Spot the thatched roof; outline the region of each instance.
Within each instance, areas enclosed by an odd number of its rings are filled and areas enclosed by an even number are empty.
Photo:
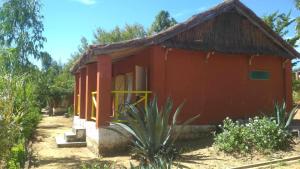
[[[235,53],[258,54],[269,54],[290,59],[296,58],[300,56],[298,52],[293,47],[288,44],[276,33],[260,19],[257,15],[238,0],[228,0],[202,13],[193,16],[185,22],[177,24],[164,31],[154,35],[142,38],[104,45],[91,45],[85,53],[75,64],[71,70],[74,73],[83,65],[89,62],[94,62],[95,56],[104,55],[115,55],[120,54],[125,55],[147,47],[153,45],[161,45],[173,47],[214,51]],[[233,12],[235,13],[234,21],[236,19],[240,25],[244,23],[244,27],[230,27],[225,18],[231,17]],[[253,32],[247,31],[236,33],[237,29],[249,29]],[[198,30],[197,34],[198,36],[191,35],[191,30]],[[212,20],[219,19],[224,25],[217,24]],[[189,40],[193,37],[201,38],[201,40],[193,39],[189,44],[187,40]],[[233,42],[228,42],[228,39],[234,39]],[[245,24],[245,19],[251,24]],[[219,27],[221,28],[213,28],[213,26]],[[236,29],[230,31],[229,29]],[[245,44],[243,46],[239,44]],[[227,26],[228,28],[226,33]]]

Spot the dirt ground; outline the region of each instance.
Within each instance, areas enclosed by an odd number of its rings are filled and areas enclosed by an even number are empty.
[[[71,118],[65,118],[61,116],[51,116],[53,117],[44,116],[42,121],[38,126],[35,138],[32,145],[33,153],[33,163],[35,165],[31,168],[46,169],[68,169],[79,168],[82,162],[91,162],[97,160],[97,156],[90,151],[86,148],[57,148],[55,140],[55,137],[71,129],[72,123]]]
[[[183,153],[181,158],[177,161],[185,168],[190,168],[213,169],[222,169],[236,167],[249,164],[253,164],[277,159],[281,159],[299,155],[300,153],[300,141],[296,139],[296,145],[290,151],[286,152],[278,152],[267,155],[258,154],[256,153],[251,156],[237,156],[229,155],[218,151],[212,146],[213,138],[204,140],[203,139],[190,142],[186,143],[190,146],[180,146],[182,147],[186,147],[182,150],[186,152]],[[300,169],[300,163],[280,163],[270,167],[265,168],[276,168],[288,167],[286,169],[290,168],[293,169]]]
[[[36,135],[32,147],[34,155],[33,166],[32,168],[47,169],[77,169],[84,163],[92,163],[102,161],[113,163],[124,166],[129,166],[130,162],[137,163],[132,161],[129,156],[121,156],[105,158],[99,158],[88,149],[86,148],[57,148],[55,141],[55,137],[71,129],[72,123],[71,118],[65,118],[61,116],[55,116],[51,117],[45,116],[38,127]],[[175,162],[184,168],[218,169],[234,167],[249,164],[277,159],[285,158],[298,155],[300,154],[300,140],[296,141],[296,144],[291,151],[274,153],[267,155],[262,155],[256,154],[252,156],[243,157],[243,156],[236,157],[216,151],[212,145],[214,139],[210,138],[202,139],[179,143],[178,146],[183,147],[181,156],[179,160]],[[265,168],[296,169],[300,169],[300,160],[292,163],[281,163]]]

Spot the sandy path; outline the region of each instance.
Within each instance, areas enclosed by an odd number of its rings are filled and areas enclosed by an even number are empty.
[[[128,167],[130,162],[136,163],[131,160],[129,156],[118,156],[98,159],[96,155],[86,148],[57,148],[55,141],[55,137],[67,131],[71,130],[72,123],[72,119],[59,116],[49,117],[45,116],[38,127],[35,139],[32,148],[36,159],[34,168],[45,169],[75,169],[80,168],[80,165],[84,163],[90,163],[104,161],[109,162]],[[216,168],[226,168],[229,166],[237,166],[254,163],[261,161],[266,161],[273,157],[281,158],[291,156],[299,155],[300,149],[300,141],[294,146],[294,150],[289,152],[284,152],[272,153],[272,157],[266,156],[256,156],[249,158],[238,159],[219,152],[214,151],[210,144],[211,141],[204,139],[203,139],[190,142],[185,144],[191,144],[190,146],[184,145],[191,148],[188,152],[184,153],[179,161],[182,166],[193,168],[203,168],[207,169]],[[275,165],[271,167],[264,167],[267,168],[300,169],[299,160],[295,163],[289,164],[282,163],[284,164]],[[300,119],[300,110],[295,119]],[[193,144],[197,145],[194,148]]]
[[[90,151],[86,148],[57,148],[55,140],[56,136],[64,133],[65,132],[70,130],[72,125],[72,118],[66,118],[59,116],[47,117],[49,116],[44,116],[42,121],[38,126],[37,131],[32,147],[35,160],[33,168],[44,169],[67,169],[80,168],[80,165],[85,162],[91,162],[97,160],[97,156]]]

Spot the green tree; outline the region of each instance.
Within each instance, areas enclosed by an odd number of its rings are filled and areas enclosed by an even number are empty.
[[[44,29],[42,21],[43,16],[40,13],[41,5],[39,0],[5,0],[0,10],[0,44],[3,46],[16,48],[20,60],[23,64],[28,63],[28,57],[32,55],[35,59],[39,57],[39,50],[43,47],[43,43],[45,39],[42,34]]]
[[[53,59],[52,58],[48,52],[41,52],[40,54],[40,58],[42,66],[43,71],[44,70],[48,70],[52,64],[53,63]]]
[[[143,26],[139,24],[134,24],[132,25],[126,24],[124,28],[125,29],[122,29],[118,26],[117,26],[111,31],[107,31],[101,28],[98,28],[94,34],[94,39],[95,37],[94,43],[99,44],[106,44],[128,40],[144,37],[146,36],[146,33]]]
[[[149,31],[149,34],[157,33],[167,29],[168,28],[178,23],[177,22],[173,17],[171,17],[168,11],[163,10],[159,12],[156,16],[154,22],[153,22]]]
[[[300,0],[295,0],[295,5],[297,9],[300,9]]]
[[[81,41],[81,43],[78,47],[78,52],[76,53],[82,54],[88,49],[89,45],[88,40],[84,37],[82,37],[80,41]]]
[[[298,35],[294,35],[294,37],[290,38],[286,38],[286,37],[289,32],[289,26],[291,26],[294,22],[295,24],[296,19],[292,19],[291,16],[291,12],[287,13],[288,14],[283,13],[279,13],[279,11],[278,11],[263,17],[263,19],[268,26],[274,30],[277,34],[285,39],[288,43],[294,47],[298,47],[297,46],[296,44],[299,39],[299,37]]]

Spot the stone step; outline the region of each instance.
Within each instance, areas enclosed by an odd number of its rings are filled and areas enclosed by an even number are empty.
[[[85,140],[86,136],[86,129],[81,127],[75,126],[72,127],[72,132],[76,134],[77,139]]]
[[[300,126],[296,125],[298,126],[294,125],[296,126],[292,125],[288,127],[293,130],[293,129],[297,129],[300,130]]]
[[[88,144],[84,141],[85,142],[67,142],[64,138],[63,136],[60,136],[56,137],[56,143],[58,148],[64,148],[79,147],[86,147],[87,145]]]
[[[77,131],[85,130],[86,129],[80,126],[73,126],[72,129],[72,130],[75,134]]]
[[[76,134],[71,131],[69,132],[65,132],[64,135],[64,140],[67,142],[73,142],[80,141],[82,140],[77,140],[77,138]]]
[[[292,135],[299,138],[300,137],[300,133],[299,129],[292,129],[291,131]]]

